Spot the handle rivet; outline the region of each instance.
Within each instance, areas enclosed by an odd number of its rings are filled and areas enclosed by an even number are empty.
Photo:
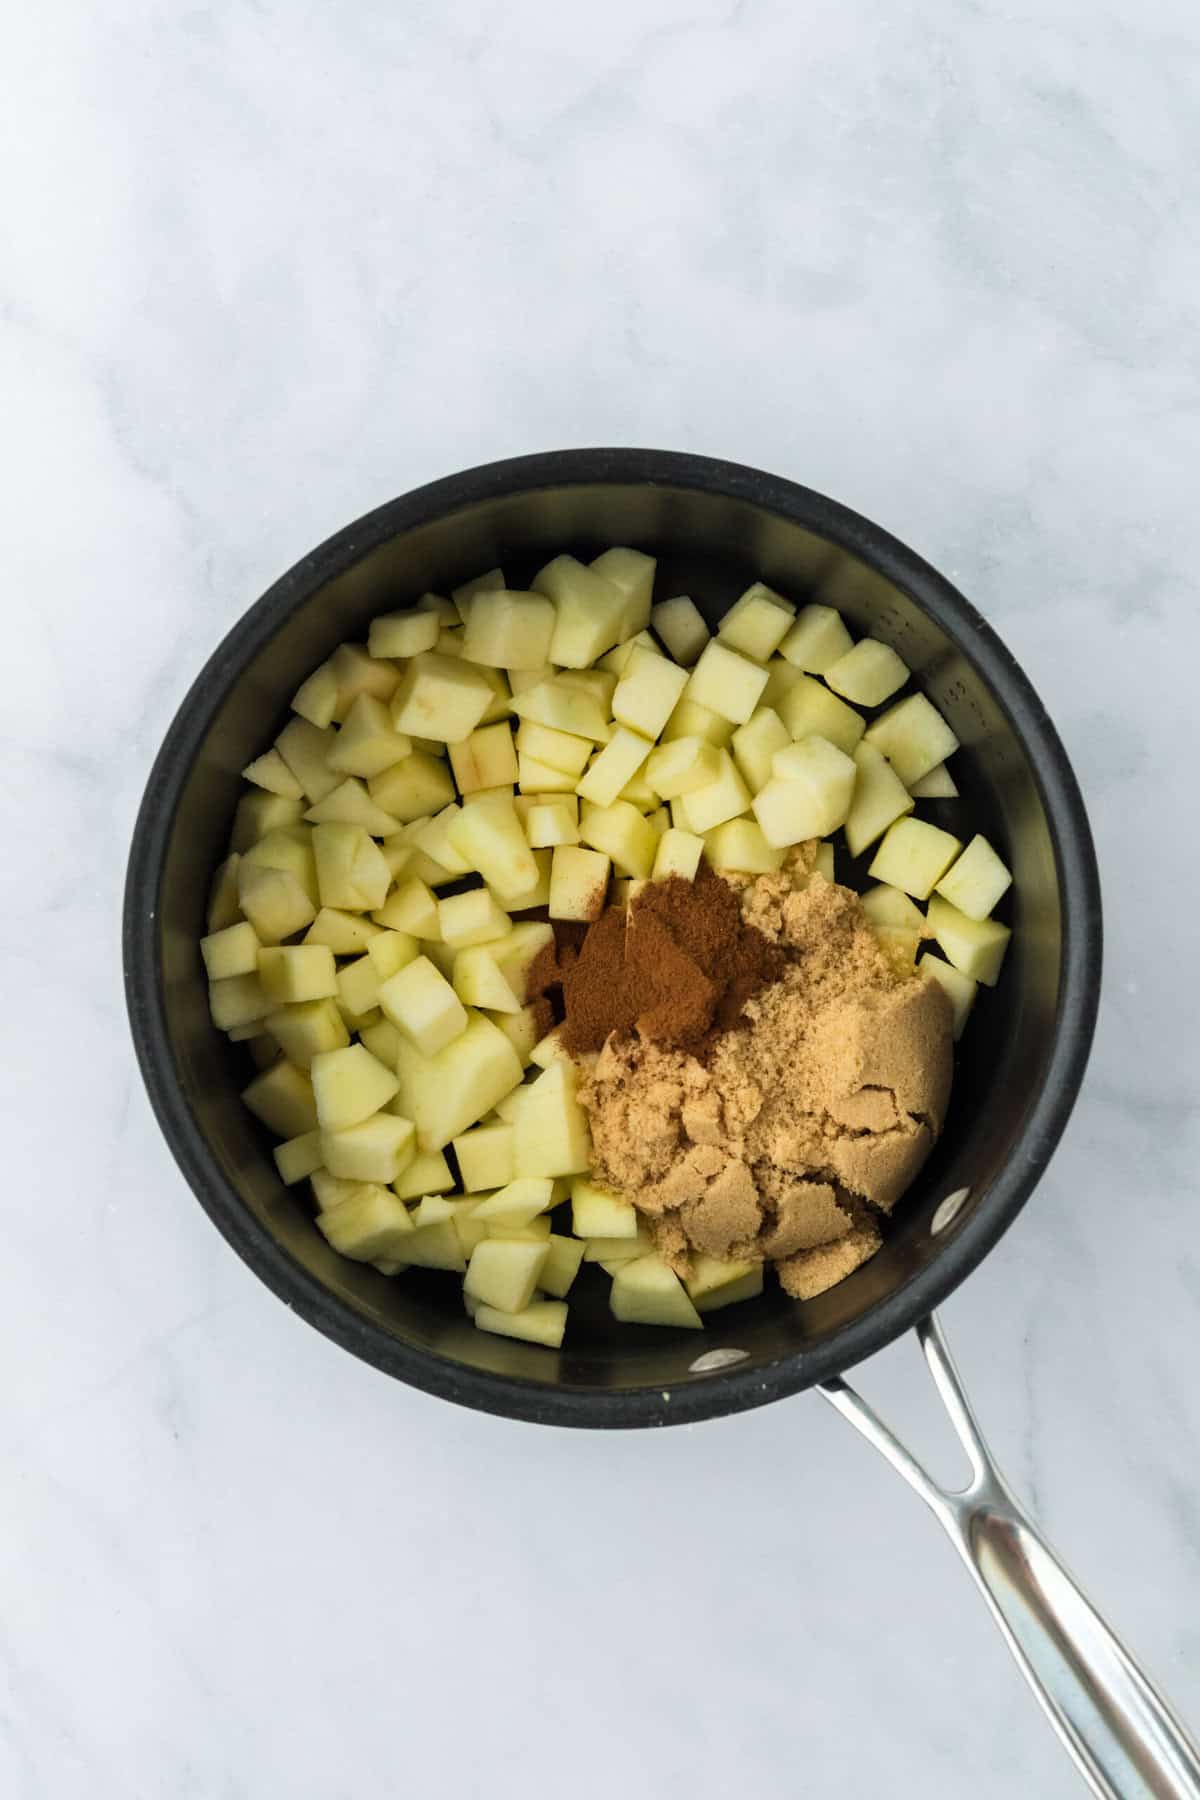
[[[748,1358],[749,1352],[743,1349],[729,1348],[718,1348],[704,1352],[689,1365],[689,1372],[696,1374],[713,1373],[732,1366]]]
[[[957,1217],[970,1196],[970,1188],[964,1187],[945,1197],[938,1206],[933,1216],[930,1227],[931,1235],[938,1235],[949,1227]]]

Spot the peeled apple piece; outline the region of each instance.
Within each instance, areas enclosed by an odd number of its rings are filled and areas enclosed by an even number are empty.
[[[614,1317],[623,1322],[703,1330],[702,1321],[680,1281],[659,1257],[652,1255],[624,1264],[613,1277],[610,1302]]]
[[[518,1313],[505,1312],[480,1302],[474,1310],[474,1323],[477,1328],[488,1332],[557,1349],[562,1344],[568,1313],[568,1306],[560,1300],[541,1300],[532,1302]]]
[[[850,808],[857,772],[853,760],[828,741],[813,735],[776,753],[773,759],[774,777],[754,799],[753,809],[768,843],[778,848],[814,838],[824,838],[844,823]]]
[[[987,917],[1012,883],[1011,873],[986,839],[977,834],[937,884],[937,892],[971,918],[978,921]]]
[[[870,865],[869,873],[873,879],[897,887],[917,900],[927,900],[962,848],[960,840],[923,820],[903,817],[888,829]]]
[[[779,646],[779,654],[796,668],[814,674],[823,674],[851,649],[853,641],[838,611],[825,605],[809,604],[799,610],[795,622]]]
[[[927,917],[929,927],[952,965],[963,974],[986,986],[995,986],[1011,935],[1009,928],[989,918],[979,921],[973,920],[936,892],[929,902]]]
[[[710,638],[709,630],[701,614],[690,597],[681,595],[671,598],[652,607],[651,623],[672,658],[683,667],[689,667],[695,663]]]
[[[860,742],[852,753],[857,775],[852,803],[845,824],[847,844],[852,857],[857,857],[883,834],[895,820],[912,812],[915,801],[880,751],[870,743]]]
[[[523,670],[539,669],[550,660],[549,651],[556,624],[555,607],[552,600],[539,593],[501,590],[489,592],[480,604],[472,604],[466,622],[463,653],[467,660],[497,668]]]
[[[909,668],[891,647],[875,639],[863,638],[825,671],[824,678],[829,687],[854,705],[874,707],[881,704],[902,687],[909,676]]]
[[[793,608],[778,594],[761,582],[754,582],[723,616],[718,627],[718,641],[759,663],[765,663],[792,627],[795,617]]]
[[[544,566],[533,579],[532,587],[555,602],[556,619],[547,660],[560,667],[585,670],[619,641],[629,601],[622,589],[568,555],[561,555]]]
[[[902,781],[910,788],[958,748],[958,740],[946,721],[924,694],[917,693],[899,702],[871,724],[866,733],[868,740],[884,753]]]
[[[707,708],[736,725],[748,722],[759,703],[767,680],[766,670],[714,639],[706,646],[692,672],[682,697]]]
[[[645,630],[650,619],[656,559],[633,548],[618,545],[596,557],[590,565],[591,571],[603,577],[623,593],[626,603],[621,632],[622,640],[630,638]]]

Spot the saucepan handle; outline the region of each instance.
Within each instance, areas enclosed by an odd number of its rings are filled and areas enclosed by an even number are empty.
[[[934,1380],[971,1465],[971,1481],[954,1493],[939,1486],[856,1392],[840,1378],[823,1385],[821,1392],[881,1453],[931,1508],[970,1570],[1021,1669],[1055,1729],[1092,1791],[1106,1800],[1200,1800],[1200,1750],[1168,1703],[1154,1688],[1060,1562],[1008,1489],[980,1432],[935,1316],[918,1326],[918,1336]]]

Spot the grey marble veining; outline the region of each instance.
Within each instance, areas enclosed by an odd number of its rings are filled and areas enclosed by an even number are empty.
[[[73,0],[7,21],[0,360],[5,401],[3,751],[6,1238],[1,1264],[0,1786],[11,1799],[359,1800],[400,1791],[453,1800],[549,1781],[591,1797],[1074,1795],[1080,1791],[965,1580],[914,1500],[815,1398],[659,1437],[580,1438],[458,1413],[389,1382],[329,1347],[257,1286],[192,1203],[152,1124],[128,1051],[116,933],[125,844],[150,758],[193,673],[249,599],[327,532],[407,486],[493,456],[574,443],[646,443],[722,454],[801,479],[880,519],[952,576],[995,622],[1052,708],[1088,794],[1103,867],[1109,950],[1100,1032],[1085,1094],[1036,1202],[945,1311],[953,1344],[1001,1461],[1077,1572],[1175,1697],[1200,1715],[1200,1261],[1192,1229],[1200,1148],[1194,939],[1200,424],[1200,18],[1185,0],[905,0],[617,0],[590,11],[518,4],[89,6]],[[862,1373],[864,1386],[926,1442],[938,1431],[913,1348],[900,1345]]]

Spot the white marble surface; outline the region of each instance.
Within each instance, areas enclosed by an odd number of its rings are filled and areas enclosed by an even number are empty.
[[[395,492],[487,457],[567,444],[642,443],[720,453],[809,481],[882,520],[960,581],[1021,657],[1059,722],[1090,801],[1103,865],[1110,954],[1100,1033],[1084,1098],[1037,1201],[945,1314],[996,1450],[1068,1556],[1163,1682],[1200,1717],[1200,1261],[1194,1247],[1198,1075],[1194,940],[1200,288],[1200,19],[1189,0],[810,0],[616,0],[584,11],[539,1],[61,5],[7,19],[0,320],[4,405],[4,761],[7,1224],[0,1266],[0,1788],[8,1800],[361,1800],[403,1793],[441,1800],[551,1788],[575,1796],[1072,1796],[1080,1791],[958,1567],[917,1504],[816,1398],[661,1436],[570,1436],[461,1413],[394,1384],[330,1347],[268,1295],[215,1236],[159,1142],[127,1047],[116,930],[126,839],[149,760],[195,669],[252,596],[327,532]],[[934,1425],[911,1348],[894,1349],[864,1375],[895,1413]]]

